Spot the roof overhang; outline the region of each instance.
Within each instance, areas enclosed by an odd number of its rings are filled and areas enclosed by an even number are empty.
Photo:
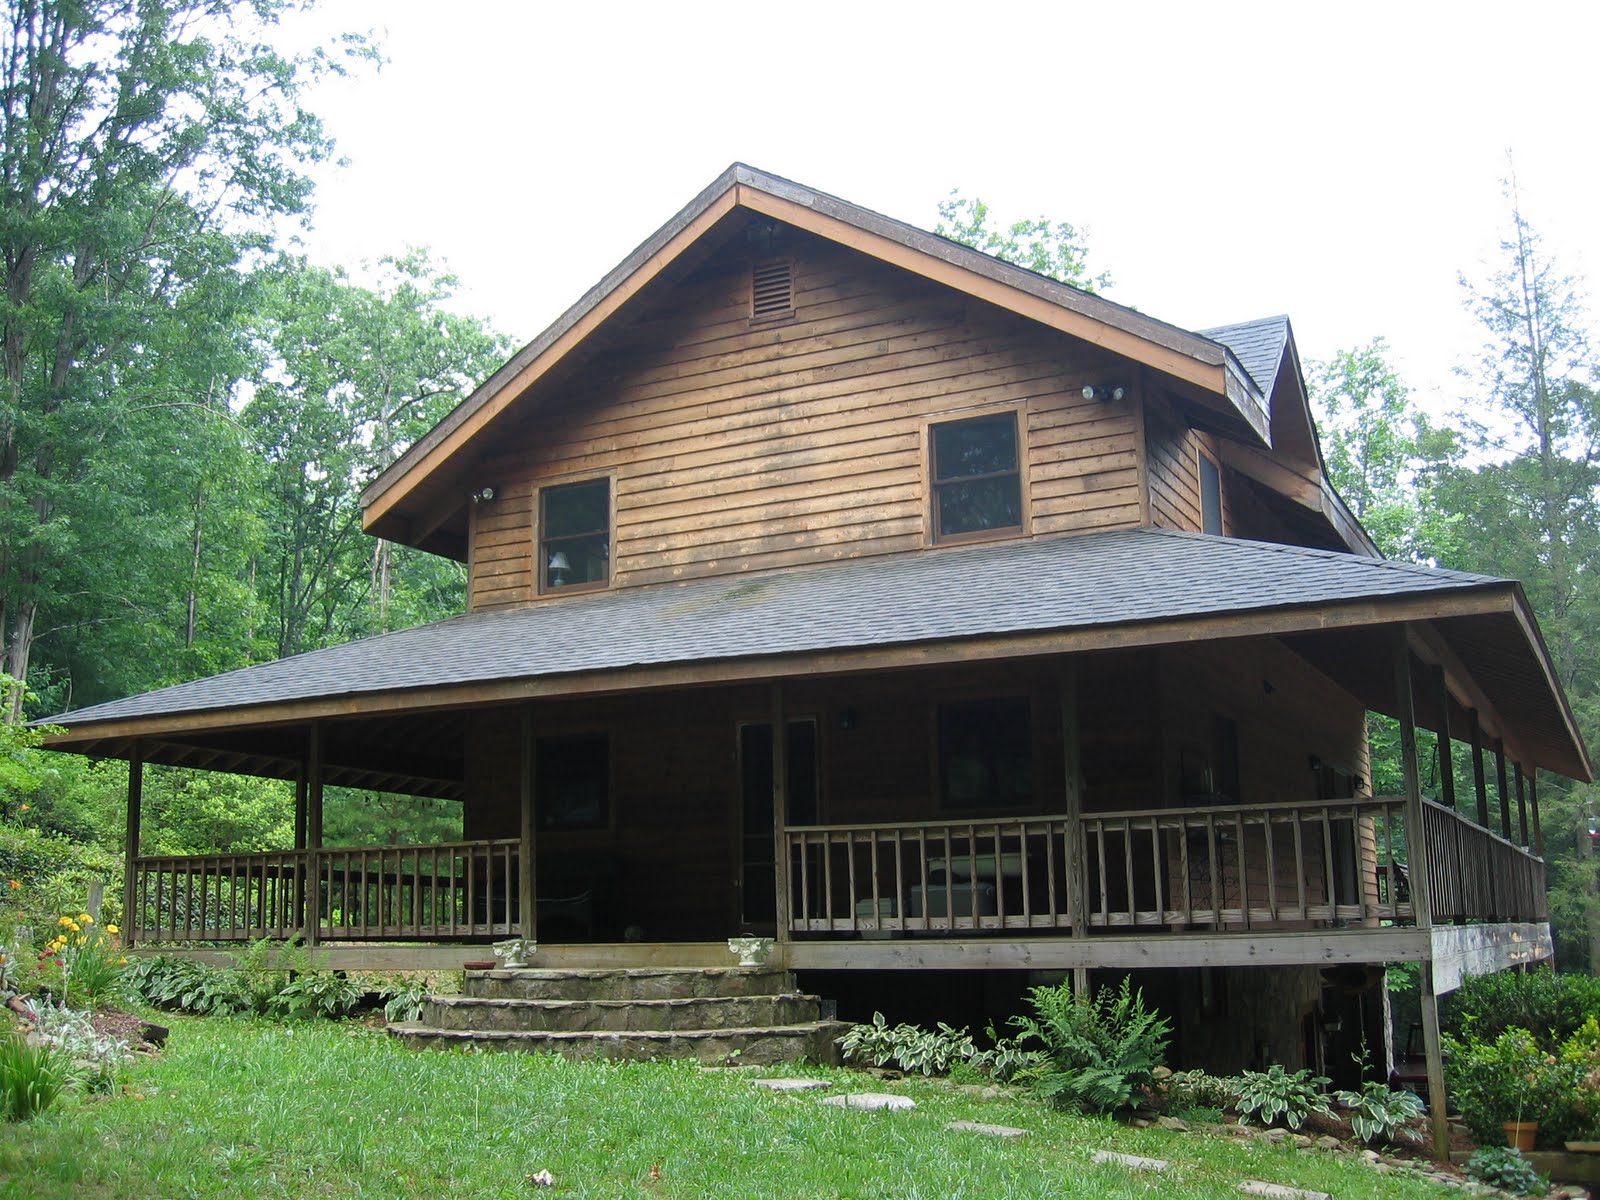
[[[1163,377],[1173,393],[1205,410],[1212,421],[1254,444],[1270,443],[1269,410],[1260,389],[1225,346],[944,238],[739,163],[735,164],[612,270],[561,317],[513,357],[367,487],[363,494],[364,526],[371,534],[462,558],[465,543],[442,532],[467,503],[470,486],[462,472],[469,447],[485,445],[490,429],[499,429],[507,414],[538,382],[557,376],[608,323],[626,320],[626,311],[654,282],[732,234],[729,222],[738,213],[757,214],[843,245],[1149,367]]]

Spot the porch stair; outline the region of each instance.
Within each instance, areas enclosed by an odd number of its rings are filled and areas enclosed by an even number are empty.
[[[761,1065],[804,1058],[822,1062],[838,1062],[835,1040],[849,1025],[822,1016],[822,1001],[817,996],[798,993],[791,973],[774,968],[503,969],[465,972],[464,994],[429,996],[419,1022],[391,1024],[389,1032],[413,1047],[459,1046],[555,1053],[574,1059],[618,1059],[681,1058],[713,1063],[733,1061]]]

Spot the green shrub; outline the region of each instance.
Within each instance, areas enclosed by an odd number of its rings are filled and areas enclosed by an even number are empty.
[[[1331,1115],[1329,1100],[1321,1091],[1330,1081],[1325,1077],[1313,1075],[1309,1068],[1289,1074],[1281,1065],[1273,1064],[1264,1072],[1247,1071],[1240,1075],[1237,1102],[1240,1125],[1253,1115],[1265,1126],[1271,1126],[1280,1119],[1291,1129],[1298,1129],[1311,1114]]]
[[[1425,1112],[1421,1098],[1409,1091],[1390,1089],[1386,1084],[1376,1081],[1367,1081],[1359,1092],[1343,1091],[1334,1093],[1334,1099],[1351,1111],[1350,1120],[1353,1130],[1358,1137],[1369,1143],[1377,1140],[1392,1141],[1396,1132],[1414,1141],[1422,1141],[1422,1133],[1408,1124]]]
[[[971,1066],[1000,1082],[1021,1082],[1033,1080],[1049,1063],[1048,1055],[1043,1051],[1023,1047],[1021,1038],[1006,1038],[999,1036],[991,1024],[986,1031],[992,1043],[990,1048],[978,1051],[969,1060]]]
[[[1503,1135],[1502,1124],[1512,1121],[1538,1121],[1541,1144],[1559,1144],[1566,1140],[1588,1140],[1600,1132],[1600,1109],[1591,1080],[1600,1082],[1600,1055],[1587,1045],[1582,1028],[1562,1044],[1560,1055],[1545,1051],[1529,1031],[1512,1027],[1490,1041],[1470,1036],[1465,1042],[1446,1037],[1445,1073],[1448,1086],[1466,1124],[1481,1143],[1498,1142]]]
[[[1176,1072],[1163,1083],[1167,1096],[1174,1104],[1226,1111],[1234,1105],[1238,1096],[1239,1080],[1232,1077],[1212,1076],[1201,1069]]]
[[[27,1120],[47,1110],[67,1085],[71,1063],[69,1056],[58,1047],[43,1043],[29,1043],[18,1033],[14,1031],[0,1036],[0,1116],[9,1121]]]
[[[425,1003],[430,993],[429,981],[425,978],[397,978],[380,984],[379,991],[384,1000],[383,1012],[387,1022],[413,1022],[420,1018]]]
[[[1591,1015],[1600,1012],[1600,978],[1584,975],[1558,974],[1546,966],[1527,973],[1511,972],[1468,978],[1444,1003],[1442,1030],[1460,1041],[1473,1037],[1489,1042],[1511,1028],[1529,1031],[1544,1050],[1552,1052],[1580,1029]]]
[[[337,1018],[348,1016],[364,999],[366,990],[363,985],[338,972],[317,970],[301,974],[288,982],[267,1002],[268,1015],[286,1018],[324,1017]]]
[[[1048,1061],[1031,1076],[1040,1094],[1055,1103],[1094,1112],[1107,1112],[1129,1105],[1136,1088],[1155,1083],[1154,1069],[1162,1065],[1171,1030],[1170,1024],[1156,1012],[1145,1007],[1142,996],[1125,977],[1119,989],[1102,988],[1092,999],[1074,996],[1070,983],[1032,988],[1028,997],[1036,1015],[1014,1017],[1011,1022],[1022,1031],[1018,1042],[1039,1041]]]
[[[935,1032],[907,1023],[889,1027],[882,1012],[875,1012],[871,1023],[854,1025],[837,1040],[845,1059],[881,1067],[893,1063],[901,1070],[925,1075],[948,1074],[954,1064],[970,1059],[976,1052],[972,1038],[966,1029],[957,1030],[941,1022]]]
[[[1470,1176],[1482,1183],[1511,1193],[1543,1196],[1548,1189],[1548,1184],[1516,1149],[1500,1146],[1487,1146],[1474,1151],[1464,1168]]]
[[[38,1039],[58,1049],[68,1058],[68,1082],[93,1094],[108,1094],[115,1091],[121,1072],[132,1060],[131,1048],[124,1040],[96,1031],[89,1013],[62,1006],[41,1003],[34,1007],[34,1022]]]
[[[156,955],[136,960],[124,970],[123,983],[154,1007],[205,1015],[226,1015],[242,1011],[252,1011],[253,999],[236,970],[217,967],[179,955]]]

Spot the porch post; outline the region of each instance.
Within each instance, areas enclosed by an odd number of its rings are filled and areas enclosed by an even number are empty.
[[[295,883],[293,900],[295,923],[303,931],[307,925],[306,917],[307,875],[305,857],[307,830],[307,794],[306,773],[302,765],[295,778],[294,848],[298,856],[295,872]]]
[[[131,948],[135,943],[137,923],[137,878],[136,863],[139,852],[142,794],[143,757],[141,744],[135,739],[129,758],[125,844],[125,873],[123,895],[122,935],[124,947]]]
[[[535,777],[536,759],[535,729],[533,706],[527,703],[521,710],[520,737],[519,797],[520,802],[519,889],[520,931],[524,939],[538,941],[535,821],[536,787]]]
[[[1539,812],[1537,790],[1537,767],[1529,772],[1528,781],[1528,791],[1532,822],[1535,854],[1543,859],[1545,849]]]
[[[1067,915],[1073,938],[1086,940],[1088,936],[1085,883],[1085,844],[1082,819],[1081,734],[1079,719],[1076,663],[1067,660],[1060,668],[1058,681],[1063,750],[1065,811],[1067,816],[1065,845],[1067,880],[1066,897]],[[1088,966],[1076,966],[1073,971],[1073,993],[1082,999],[1088,995]]]
[[[1490,827],[1487,797],[1487,786],[1483,760],[1482,732],[1478,713],[1475,709],[1469,711],[1470,720],[1469,731],[1472,757],[1477,814],[1477,823],[1486,830]]]
[[[1411,653],[1404,626],[1396,630],[1392,642],[1397,715],[1400,723],[1405,794],[1407,863],[1415,925],[1420,930],[1431,930],[1432,923],[1429,899],[1427,848],[1424,832],[1414,708]],[[1448,1161],[1449,1137],[1439,1021],[1430,947],[1420,966],[1419,993],[1428,1081],[1428,1105],[1436,1159]]]
[[[789,858],[787,840],[787,732],[782,683],[776,681],[771,688],[770,696],[772,740],[772,793],[774,837],[775,909],[775,937],[778,942],[790,941],[790,915]]]
[[[1441,666],[1434,666],[1431,670],[1433,685],[1440,707],[1437,735],[1437,747],[1441,793],[1441,801],[1445,807],[1455,812],[1456,799],[1450,726],[1450,694],[1445,672]]]
[[[306,822],[305,843],[307,872],[310,882],[310,901],[302,917],[305,945],[314,947],[320,939],[320,884],[321,876],[319,854],[323,841],[323,778],[324,732],[321,720],[313,720],[309,727],[307,753],[304,773]]]
[[[1519,843],[1526,849],[1529,845],[1528,814],[1524,786],[1524,776],[1521,762],[1514,762],[1515,787],[1518,815]]]
[[[1504,839],[1509,842],[1512,838],[1510,819],[1510,793],[1503,741],[1497,737],[1494,746],[1496,762],[1497,788],[1500,800],[1501,833]]]

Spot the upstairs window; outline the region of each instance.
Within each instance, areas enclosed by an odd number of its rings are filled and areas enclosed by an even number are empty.
[[[610,480],[602,478],[544,489],[541,493],[540,518],[540,591],[547,592],[603,587],[609,582],[610,520]]]
[[[1199,455],[1199,469],[1202,517],[1202,533],[1219,535],[1223,534],[1220,470],[1218,464],[1202,451]]]
[[[1022,509],[1016,415],[1007,413],[934,425],[931,429],[933,541],[950,541],[996,533],[1022,531]]]

